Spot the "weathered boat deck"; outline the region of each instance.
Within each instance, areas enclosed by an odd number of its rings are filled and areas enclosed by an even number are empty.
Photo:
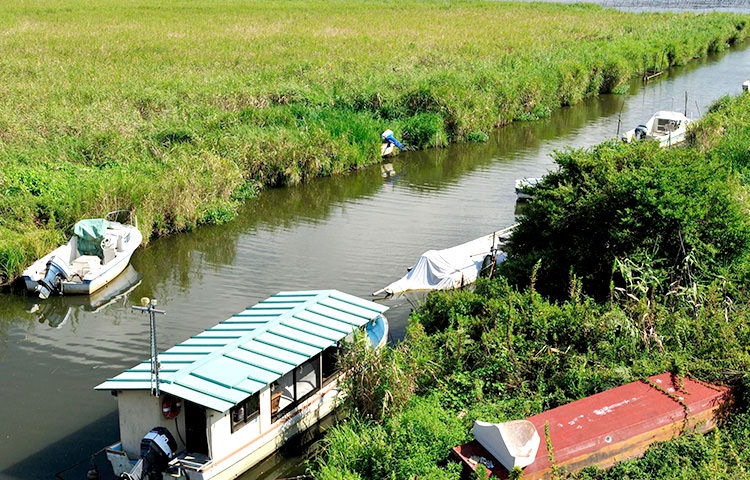
[[[545,425],[547,424],[556,466],[575,472],[588,466],[595,465],[605,468],[625,459],[639,456],[654,442],[668,440],[691,428],[704,432],[716,427],[717,411],[728,398],[728,389],[683,377],[681,381],[669,373],[649,377],[647,381],[636,381],[541,413],[528,418],[534,425],[542,440],[535,462],[523,469],[523,479],[549,478],[552,468],[545,440]],[[495,463],[489,475],[504,480],[508,475],[508,471],[475,440],[466,444],[455,447],[451,453],[472,472],[477,469],[477,459],[482,457]]]

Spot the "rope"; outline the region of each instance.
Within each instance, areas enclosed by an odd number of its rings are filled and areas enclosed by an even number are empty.
[[[87,460],[93,463],[94,458],[106,449],[108,447],[104,447],[90,456],[90,457],[84,459],[71,466],[68,467],[54,474],[55,479],[60,480],[65,480],[61,475],[61,474],[70,470],[82,464]]]

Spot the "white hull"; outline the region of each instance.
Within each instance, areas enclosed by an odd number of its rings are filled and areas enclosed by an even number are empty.
[[[110,283],[128,266],[131,257],[142,241],[142,235],[137,227],[117,224],[119,229],[128,235],[128,240],[122,244],[122,248],[116,251],[113,258],[106,263],[100,265],[95,269],[82,275],[75,275],[74,280],[64,280],[60,282],[60,293],[66,295],[85,295],[93,293]],[[22,277],[27,291],[35,291],[40,282],[45,276],[48,262],[54,257],[60,258],[71,264],[77,256],[75,237],[71,239],[68,243],[57,248],[35,262],[23,272]]]
[[[659,142],[660,147],[665,148],[677,145],[684,142],[688,126],[692,121],[678,112],[660,111],[653,115],[651,119],[645,124],[626,132],[622,139],[624,142],[629,143],[644,139],[654,140]]]

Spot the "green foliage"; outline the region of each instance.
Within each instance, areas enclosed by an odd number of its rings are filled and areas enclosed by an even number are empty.
[[[412,376],[407,373],[411,368],[408,358],[402,349],[373,349],[370,340],[361,332],[354,336],[354,341],[347,346],[340,360],[342,369],[351,373],[343,380],[342,387],[346,395],[345,403],[350,410],[356,411],[364,418],[373,419],[377,421],[397,412],[406,405],[413,394],[415,387]]]
[[[309,0],[269,1],[164,1],[156,8],[144,0],[123,4],[102,0],[31,0],[0,4],[1,45],[6,53],[0,75],[4,89],[0,116],[0,282],[14,276],[39,253],[49,251],[76,220],[120,208],[135,208],[145,238],[232,218],[239,200],[251,194],[246,185],[267,186],[295,184],[316,176],[336,174],[377,162],[379,133],[390,127],[416,148],[440,146],[459,140],[483,141],[488,130],[516,119],[544,118],[557,106],[575,103],[586,96],[613,91],[642,69],[642,54],[656,55],[661,45],[669,46],[669,64],[679,64],[747,37],[746,16],[731,14],[636,14],[580,5],[413,1],[391,3]],[[382,15],[395,8],[399,15]]]
[[[560,298],[568,295],[572,272],[581,280],[585,292],[602,300],[609,295],[615,260],[628,257],[637,264],[645,264],[663,279],[659,283],[665,285],[674,282],[686,285],[692,281],[708,283],[740,267],[750,245],[750,219],[738,188],[726,179],[730,173],[725,157],[704,154],[690,148],[660,149],[654,141],[635,145],[603,144],[591,150],[572,150],[557,152],[555,159],[559,167],[534,189],[535,198],[527,207],[509,245],[509,260],[500,270],[514,282],[520,284],[527,283],[533,265],[541,259],[536,286],[541,292]],[[616,283],[622,286],[621,275],[616,275]]]
[[[478,280],[473,290],[432,293],[412,315],[405,340],[388,357],[414,394],[404,407],[380,418],[382,422],[357,420],[334,428],[328,448],[314,471],[334,479],[344,474],[372,478],[450,478],[455,465],[442,463],[453,440],[468,436],[473,420],[498,422],[525,417],[663,371],[732,386],[736,402],[719,429],[706,436],[693,432],[650,448],[643,458],[623,461],[607,471],[590,468],[572,475],[555,466],[550,476],[586,480],[633,479],[748,478],[750,419],[750,307],[746,287],[749,240],[745,171],[750,164],[749,95],[720,101],[692,131],[691,148],[665,151],[652,144],[629,145],[604,144],[590,151],[566,151],[556,155],[560,168],[539,186],[514,237],[504,277]],[[422,419],[427,414],[450,424],[451,434],[403,419]],[[419,459],[420,469],[406,469],[399,458],[400,448],[409,448]],[[377,374],[368,385],[391,384],[391,374]],[[361,406],[349,404],[354,419],[362,418]],[[354,439],[365,438],[366,454],[362,452]],[[399,442],[406,431],[410,436],[408,447]],[[550,461],[555,461],[547,438]]]
[[[381,417],[381,422],[357,420],[333,428],[327,450],[315,472],[330,475],[346,472],[366,478],[411,478],[434,467],[436,476],[449,449],[468,436],[474,419],[497,422],[526,417],[619,385],[665,371],[687,374],[704,380],[734,385],[738,394],[740,409],[744,410],[750,367],[750,308],[746,303],[726,304],[726,291],[715,290],[704,292],[698,310],[670,309],[665,298],[655,297],[647,330],[643,324],[642,313],[625,302],[602,305],[585,296],[555,303],[530,290],[519,291],[502,279],[479,279],[474,292],[433,293],[412,317],[405,341],[399,345],[399,356],[389,360],[398,363],[401,375],[417,386],[416,395],[401,408]],[[695,472],[705,438],[692,435],[657,448],[650,458],[659,459],[687,444],[695,456],[684,462],[683,475],[669,478],[690,478],[685,472]],[[421,473],[407,469],[398,457],[403,448],[418,456]],[[657,465],[632,461],[622,465],[620,472],[634,471],[632,465],[647,473]],[[424,426],[426,416],[449,427],[450,435],[437,430],[437,423]],[[362,419],[358,405],[348,404],[354,419]],[[731,446],[745,455],[743,444],[732,437]],[[733,473],[741,462],[733,459]],[[650,478],[647,474],[630,478]],[[657,339],[661,348],[653,348]]]
[[[316,466],[315,478],[325,480],[361,478],[366,479],[399,479],[426,478],[442,480],[458,480],[460,471],[457,464],[439,467],[447,458],[451,447],[467,440],[467,435],[464,426],[454,413],[441,407],[436,397],[416,398],[407,405],[403,412],[390,416],[381,424],[360,419],[356,416],[345,423],[338,425],[325,437],[325,454]]]

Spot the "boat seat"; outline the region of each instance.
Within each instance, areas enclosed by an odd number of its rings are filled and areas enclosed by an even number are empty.
[[[103,255],[102,256],[102,263],[106,264],[115,258],[117,249],[118,236],[109,234],[102,239],[101,246]]]
[[[83,255],[76,258],[73,262],[71,266],[73,271],[82,277],[91,272],[95,270],[101,265],[101,261],[98,256],[92,255]]]

